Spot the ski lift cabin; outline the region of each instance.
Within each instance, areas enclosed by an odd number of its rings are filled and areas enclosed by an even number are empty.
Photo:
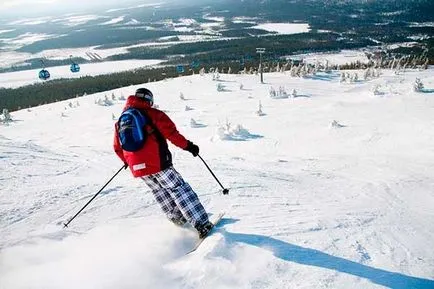
[[[178,65],[176,68],[177,72],[180,74],[185,72],[184,66],[182,65]]]
[[[80,66],[76,63],[72,63],[70,67],[71,72],[76,73],[80,71]]]
[[[44,69],[42,69],[39,73],[39,79],[44,80],[48,80],[50,78],[50,74],[48,70]]]

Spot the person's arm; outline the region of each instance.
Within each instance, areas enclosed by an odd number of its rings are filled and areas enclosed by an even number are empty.
[[[188,145],[188,141],[187,140],[183,135],[179,133],[175,125],[171,119],[163,112],[162,111],[158,111],[158,115],[157,116],[153,121],[154,124],[158,130],[163,136],[166,139],[178,147],[182,149],[186,149]]]
[[[118,135],[118,131],[117,122],[115,125],[115,131],[113,144],[114,150],[115,152],[122,161],[126,164],[126,162],[125,158],[123,154],[123,150],[120,143]]]

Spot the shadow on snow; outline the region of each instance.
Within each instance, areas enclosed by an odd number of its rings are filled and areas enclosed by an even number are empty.
[[[340,76],[339,74],[335,73],[324,73],[320,72],[314,75],[306,76],[305,79],[309,79],[325,81],[332,81],[339,78]]]
[[[390,288],[397,289],[427,289],[434,288],[434,280],[425,279],[406,275],[400,273],[387,271],[382,269],[375,268],[339,257],[333,256],[315,249],[312,249],[292,244],[267,236],[252,234],[234,233],[221,229],[220,231],[225,237],[229,244],[239,242],[247,244],[271,251],[276,257],[285,261],[294,262],[299,264],[319,267],[336,271],[367,279],[376,284]],[[227,224],[234,223],[238,221],[234,219],[223,219],[220,226]]]

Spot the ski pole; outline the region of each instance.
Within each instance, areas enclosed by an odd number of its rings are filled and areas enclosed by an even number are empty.
[[[201,156],[198,154],[199,157],[207,168],[212,175],[218,183],[223,190],[223,194],[226,195],[229,193],[229,189],[223,187],[223,186],[219,180],[217,178],[210,168]]]
[[[95,199],[110,182],[119,174],[122,169],[126,169],[128,166],[125,164],[124,164],[115,175],[113,175],[109,181],[90,199],[72,218],[66,223],[64,223],[64,228],[68,227],[68,226],[83,210]]]

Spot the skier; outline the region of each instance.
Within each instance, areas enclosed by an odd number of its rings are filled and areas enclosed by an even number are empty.
[[[140,177],[150,188],[156,200],[167,217],[170,221],[179,226],[183,226],[187,221],[197,230],[200,238],[204,238],[211,229],[213,225],[209,220],[206,212],[198,197],[190,186],[174,168],[172,162],[172,156],[168,148],[167,139],[178,147],[189,152],[195,157],[199,154],[199,147],[180,134],[171,119],[163,112],[152,107],[154,100],[152,92],[145,88],[140,88],[136,90],[135,94],[128,97],[123,111],[133,107],[138,110],[147,118],[149,123],[143,129],[147,137],[142,148],[135,151],[127,151],[122,148],[119,133],[119,121],[115,125],[114,149],[119,158],[124,162],[125,168],[129,167],[134,177]]]

